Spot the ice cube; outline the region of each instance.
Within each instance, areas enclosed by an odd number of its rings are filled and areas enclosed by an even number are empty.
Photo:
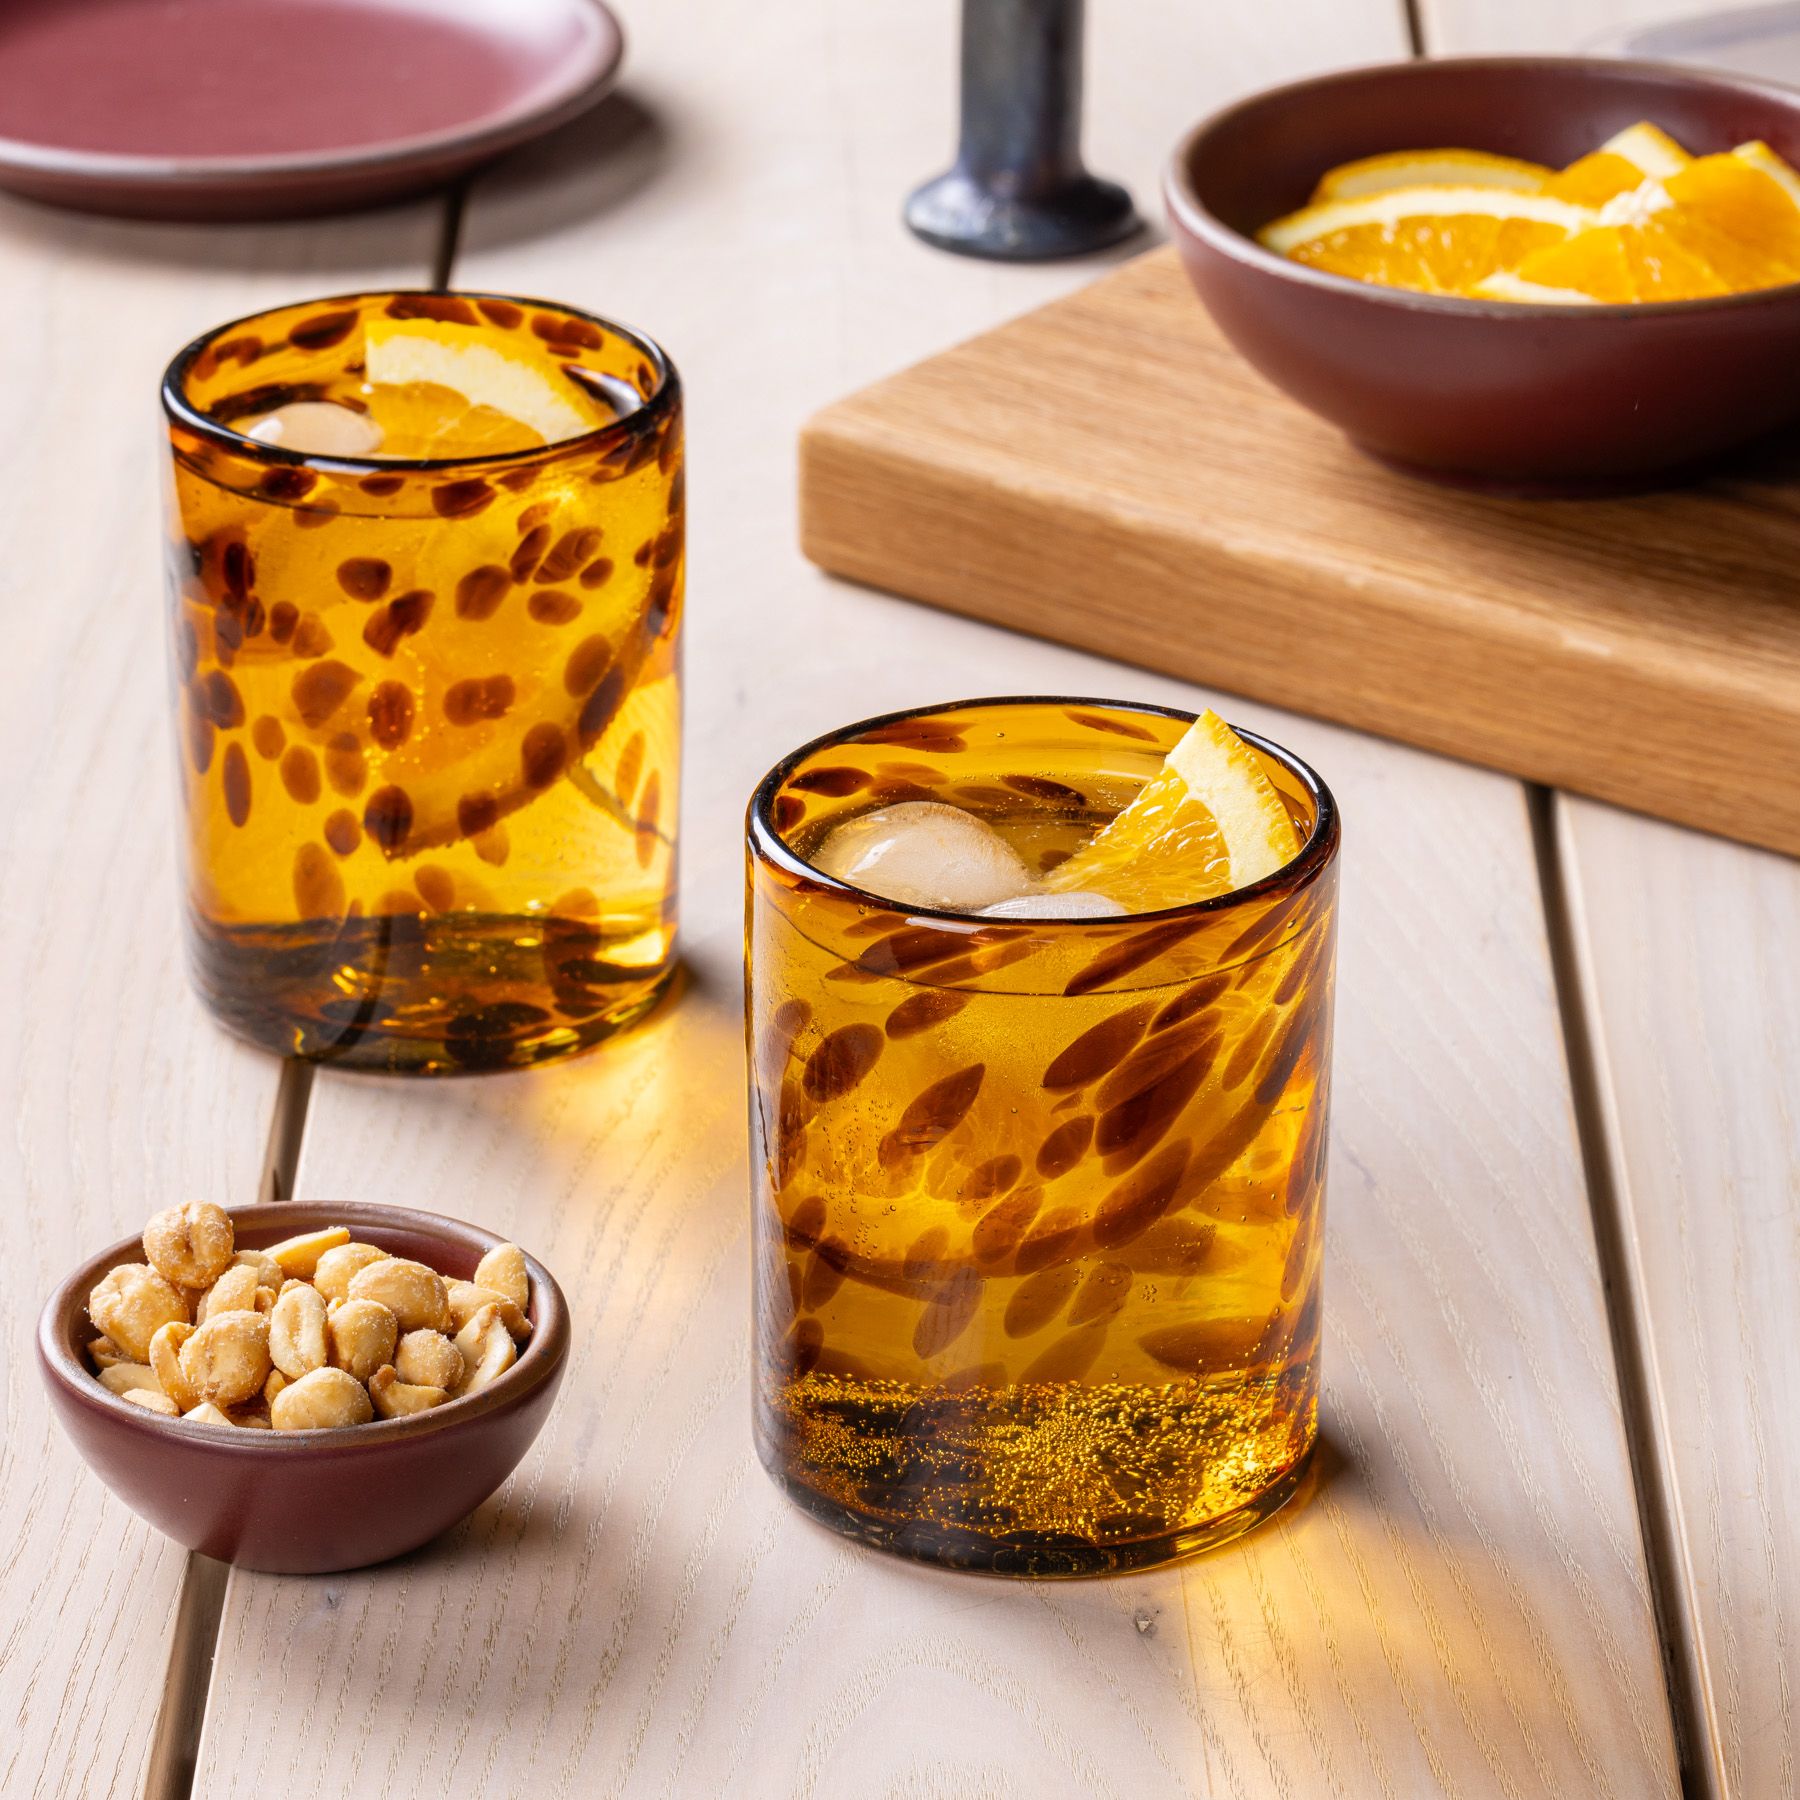
[[[1015,852],[983,819],[963,809],[935,802],[901,802],[846,821],[831,832],[812,859],[814,866],[830,876],[902,904],[970,912],[1034,891],[1035,881]]]
[[[308,455],[363,458],[379,452],[385,433],[371,417],[336,402],[295,401],[264,414],[244,428],[244,434],[259,442]]]
[[[1021,920],[1085,919],[1123,916],[1124,909],[1107,896],[1092,892],[1074,891],[1065,893],[1033,891],[980,908],[983,916]]]

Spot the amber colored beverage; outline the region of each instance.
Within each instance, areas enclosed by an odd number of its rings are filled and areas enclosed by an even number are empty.
[[[1322,1232],[1338,826],[1331,795],[1308,769],[1274,746],[1245,733],[1304,840],[1298,858],[1254,887],[1207,902],[1124,918],[1006,922],[897,906],[823,876],[807,862],[835,821],[897,800],[936,799],[980,813],[1036,868],[1046,870],[1125,806],[1191,722],[1177,713],[1083,701],[1002,699],[877,720],[806,746],[770,772],[749,814],[748,989],[756,1304],[755,1431],[765,1466],[802,1506],[863,1541],[953,1566],[1019,1574],[1073,1575],[1147,1565],[1234,1536],[1293,1494],[1316,1438]]]
[[[429,1072],[542,1062],[589,1045],[645,1011],[667,980],[674,948],[683,512],[681,401],[674,367],[640,335],[563,308],[480,295],[372,294],[291,306],[219,329],[180,354],[163,383],[172,455],[170,617],[192,968],[201,996],[227,1026],[270,1051],[361,1067]],[[398,321],[526,375],[579,428],[552,440],[429,379],[386,388],[367,381],[364,335]],[[336,401],[384,429],[384,450],[359,456],[307,454],[246,435],[273,411]]]

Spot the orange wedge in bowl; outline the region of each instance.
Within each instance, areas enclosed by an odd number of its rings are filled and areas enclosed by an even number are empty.
[[[1693,160],[1690,154],[1658,127],[1642,121],[1618,133],[1595,152],[1581,158],[1560,173],[1551,176],[1541,191],[1582,205],[1599,207],[1616,196],[1636,189],[1645,179],[1660,180],[1677,173]]]
[[[1263,246],[1308,266],[1363,281],[1439,294],[1466,295],[1485,275],[1513,266],[1536,249],[1555,243],[1598,220],[1595,212],[1559,198],[1493,186],[1405,188],[1315,204],[1273,222],[1257,234]]]
[[[1796,206],[1800,208],[1800,172],[1796,170],[1761,140],[1751,140],[1736,147],[1731,153],[1736,160],[1773,180]]]
[[[1202,715],[1169,753],[1162,768],[1095,838],[1048,874],[1043,885],[1051,892],[1101,893],[1129,912],[1151,911],[1210,898],[1248,886],[1283,866],[1300,852],[1299,836],[1282,800],[1248,746],[1211,710]]]
[[[1560,303],[1596,302],[1617,304],[1637,301],[1690,299],[1734,291],[1708,260],[1651,222],[1639,227],[1599,226],[1526,256],[1515,271],[1504,271],[1477,284],[1474,293],[1481,297]]]
[[[1648,179],[1605,203],[1596,226],[1526,255],[1515,267],[1484,278],[1472,291],[1479,297],[1546,302],[1680,300],[1756,290],[1800,279],[1800,177],[1762,144],[1689,161],[1666,177]]]
[[[1454,149],[1392,152],[1359,159],[1336,166],[1321,179],[1312,196],[1313,204],[1423,186],[1493,187],[1522,192],[1538,192],[1555,174],[1545,165],[1483,152]]]
[[[1775,285],[1800,277],[1800,177],[1759,143],[1726,154],[1701,158],[1662,183],[1672,208],[1655,216],[1662,229],[1708,257],[1735,290]]]

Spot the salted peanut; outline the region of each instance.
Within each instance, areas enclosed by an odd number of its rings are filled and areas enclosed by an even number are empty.
[[[143,1389],[160,1391],[160,1383],[152,1366],[141,1363],[120,1362],[109,1366],[98,1373],[99,1383],[110,1392],[121,1397],[134,1390]]]
[[[159,1391],[143,1388],[134,1388],[121,1396],[128,1402],[152,1412],[172,1417],[179,1416],[179,1410],[175,1403]]]
[[[97,1371],[128,1360],[118,1346],[104,1335],[89,1341],[86,1352]]]
[[[284,1276],[281,1266],[266,1251],[258,1249],[238,1250],[233,1259],[234,1265],[254,1267],[257,1274],[258,1286],[277,1293],[283,1284]]]
[[[228,1413],[228,1422],[237,1428],[264,1430],[272,1429],[272,1418],[269,1408],[261,1403],[252,1406],[234,1409]]]
[[[473,1283],[501,1295],[522,1311],[529,1305],[529,1280],[523,1252],[515,1244],[507,1243],[494,1247],[478,1262]]]
[[[315,1289],[301,1282],[286,1288],[275,1302],[270,1318],[270,1355],[275,1368],[285,1376],[296,1379],[326,1365],[329,1359],[327,1307]]]
[[[401,1383],[452,1390],[459,1384],[466,1371],[463,1355],[443,1332],[422,1329],[407,1332],[400,1338],[392,1364]]]
[[[382,1365],[392,1361],[398,1338],[398,1325],[393,1312],[376,1300],[355,1296],[341,1302],[329,1312],[330,1363],[359,1382],[365,1381]]]
[[[351,1278],[360,1270],[377,1261],[385,1259],[388,1253],[371,1244],[351,1241],[327,1250],[319,1257],[312,1279],[315,1287],[328,1301],[348,1298]]]
[[[286,1386],[273,1402],[270,1418],[276,1431],[328,1429],[368,1422],[374,1414],[370,1397],[361,1382],[341,1368],[323,1368],[311,1372]]]
[[[180,1363],[179,1352],[197,1328],[184,1322],[171,1321],[160,1328],[150,1341],[149,1360],[161,1391],[170,1397],[184,1414],[199,1404],[199,1397],[191,1390]]]
[[[482,1307],[457,1336],[454,1346],[461,1352],[467,1366],[464,1378],[455,1391],[458,1397],[464,1397],[480,1391],[506,1371],[516,1359],[514,1344],[496,1305]]]
[[[425,1411],[445,1403],[450,1397],[444,1386],[431,1384],[410,1384],[402,1380],[394,1366],[386,1365],[375,1372],[368,1382],[368,1392],[375,1411],[385,1419]]]
[[[223,1408],[235,1407],[258,1393],[270,1370],[268,1320],[260,1313],[238,1309],[211,1314],[182,1345],[180,1355],[181,1369],[197,1401],[209,1401]]]
[[[190,1202],[163,1210],[152,1217],[145,1228],[142,1241],[148,1261],[173,1285],[189,1288],[210,1287],[232,1262],[235,1247],[232,1223],[224,1210],[211,1202]]]
[[[233,1422],[224,1412],[210,1402],[203,1402],[198,1405],[185,1411],[180,1416],[186,1421],[230,1428]]]
[[[256,1267],[246,1264],[232,1264],[203,1295],[195,1311],[195,1322],[202,1325],[215,1315],[238,1310],[257,1311],[257,1293],[261,1290]]]
[[[522,1342],[530,1335],[532,1327],[528,1318],[518,1306],[501,1294],[473,1283],[453,1280],[448,1285],[452,1324],[459,1331],[485,1306],[494,1305],[515,1341]]]
[[[391,1256],[363,1267],[350,1279],[348,1298],[373,1300],[389,1308],[403,1330],[440,1330],[450,1322],[445,1278],[421,1262]]]
[[[272,1406],[274,1400],[285,1387],[290,1384],[290,1379],[278,1369],[272,1369],[261,1390],[263,1401]]]
[[[270,1246],[267,1253],[287,1275],[309,1280],[313,1278],[320,1259],[325,1252],[350,1243],[350,1233],[347,1227],[335,1226],[296,1235]]]
[[[282,1281],[277,1291],[278,1298],[294,1290],[305,1289],[316,1292],[311,1281],[298,1278],[290,1277]]]
[[[111,1270],[91,1292],[87,1308],[93,1324],[135,1363],[147,1360],[149,1343],[158,1328],[171,1320],[188,1321],[187,1303],[172,1283],[158,1271],[144,1264],[125,1264]]]

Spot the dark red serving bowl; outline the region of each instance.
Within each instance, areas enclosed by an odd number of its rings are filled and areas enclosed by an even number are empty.
[[[1800,418],[1800,284],[1716,299],[1632,305],[1525,305],[1441,297],[1366,284],[1302,267],[1256,245],[1255,230],[1307,201],[1318,178],[1335,164],[1386,151],[1458,146],[1564,166],[1640,118],[1657,124],[1698,155],[1760,137],[1790,161],[1800,162],[1800,91],[1742,78],[1601,58],[1467,58],[1356,69],[1265,91],[1228,107],[1192,130],[1173,154],[1164,185],[1173,232],[1192,283],[1226,337],[1263,376],[1379,456],[1435,475],[1560,487],[1637,482],[1683,470]]]
[[[38,1327],[38,1359],[59,1422],[96,1474],[141,1517],[189,1548],[245,1568],[284,1573],[321,1573],[367,1566],[415,1549],[456,1523],[497,1488],[522,1458],[546,1419],[562,1375],[569,1341],[568,1307],[552,1275],[528,1254],[533,1332],[513,1367],[481,1393],[413,1416],[328,1431],[289,1433],[200,1425],[151,1413],[112,1395],[96,1381],[82,1352],[94,1333],[85,1311],[89,1292],[118,1263],[144,1260],[139,1239],[116,1244],[72,1273],[46,1302]],[[466,1280],[500,1237],[466,1223],[426,1212],[373,1204],[282,1203],[231,1210],[239,1248],[265,1247],[295,1233],[342,1223],[361,1239]]]

